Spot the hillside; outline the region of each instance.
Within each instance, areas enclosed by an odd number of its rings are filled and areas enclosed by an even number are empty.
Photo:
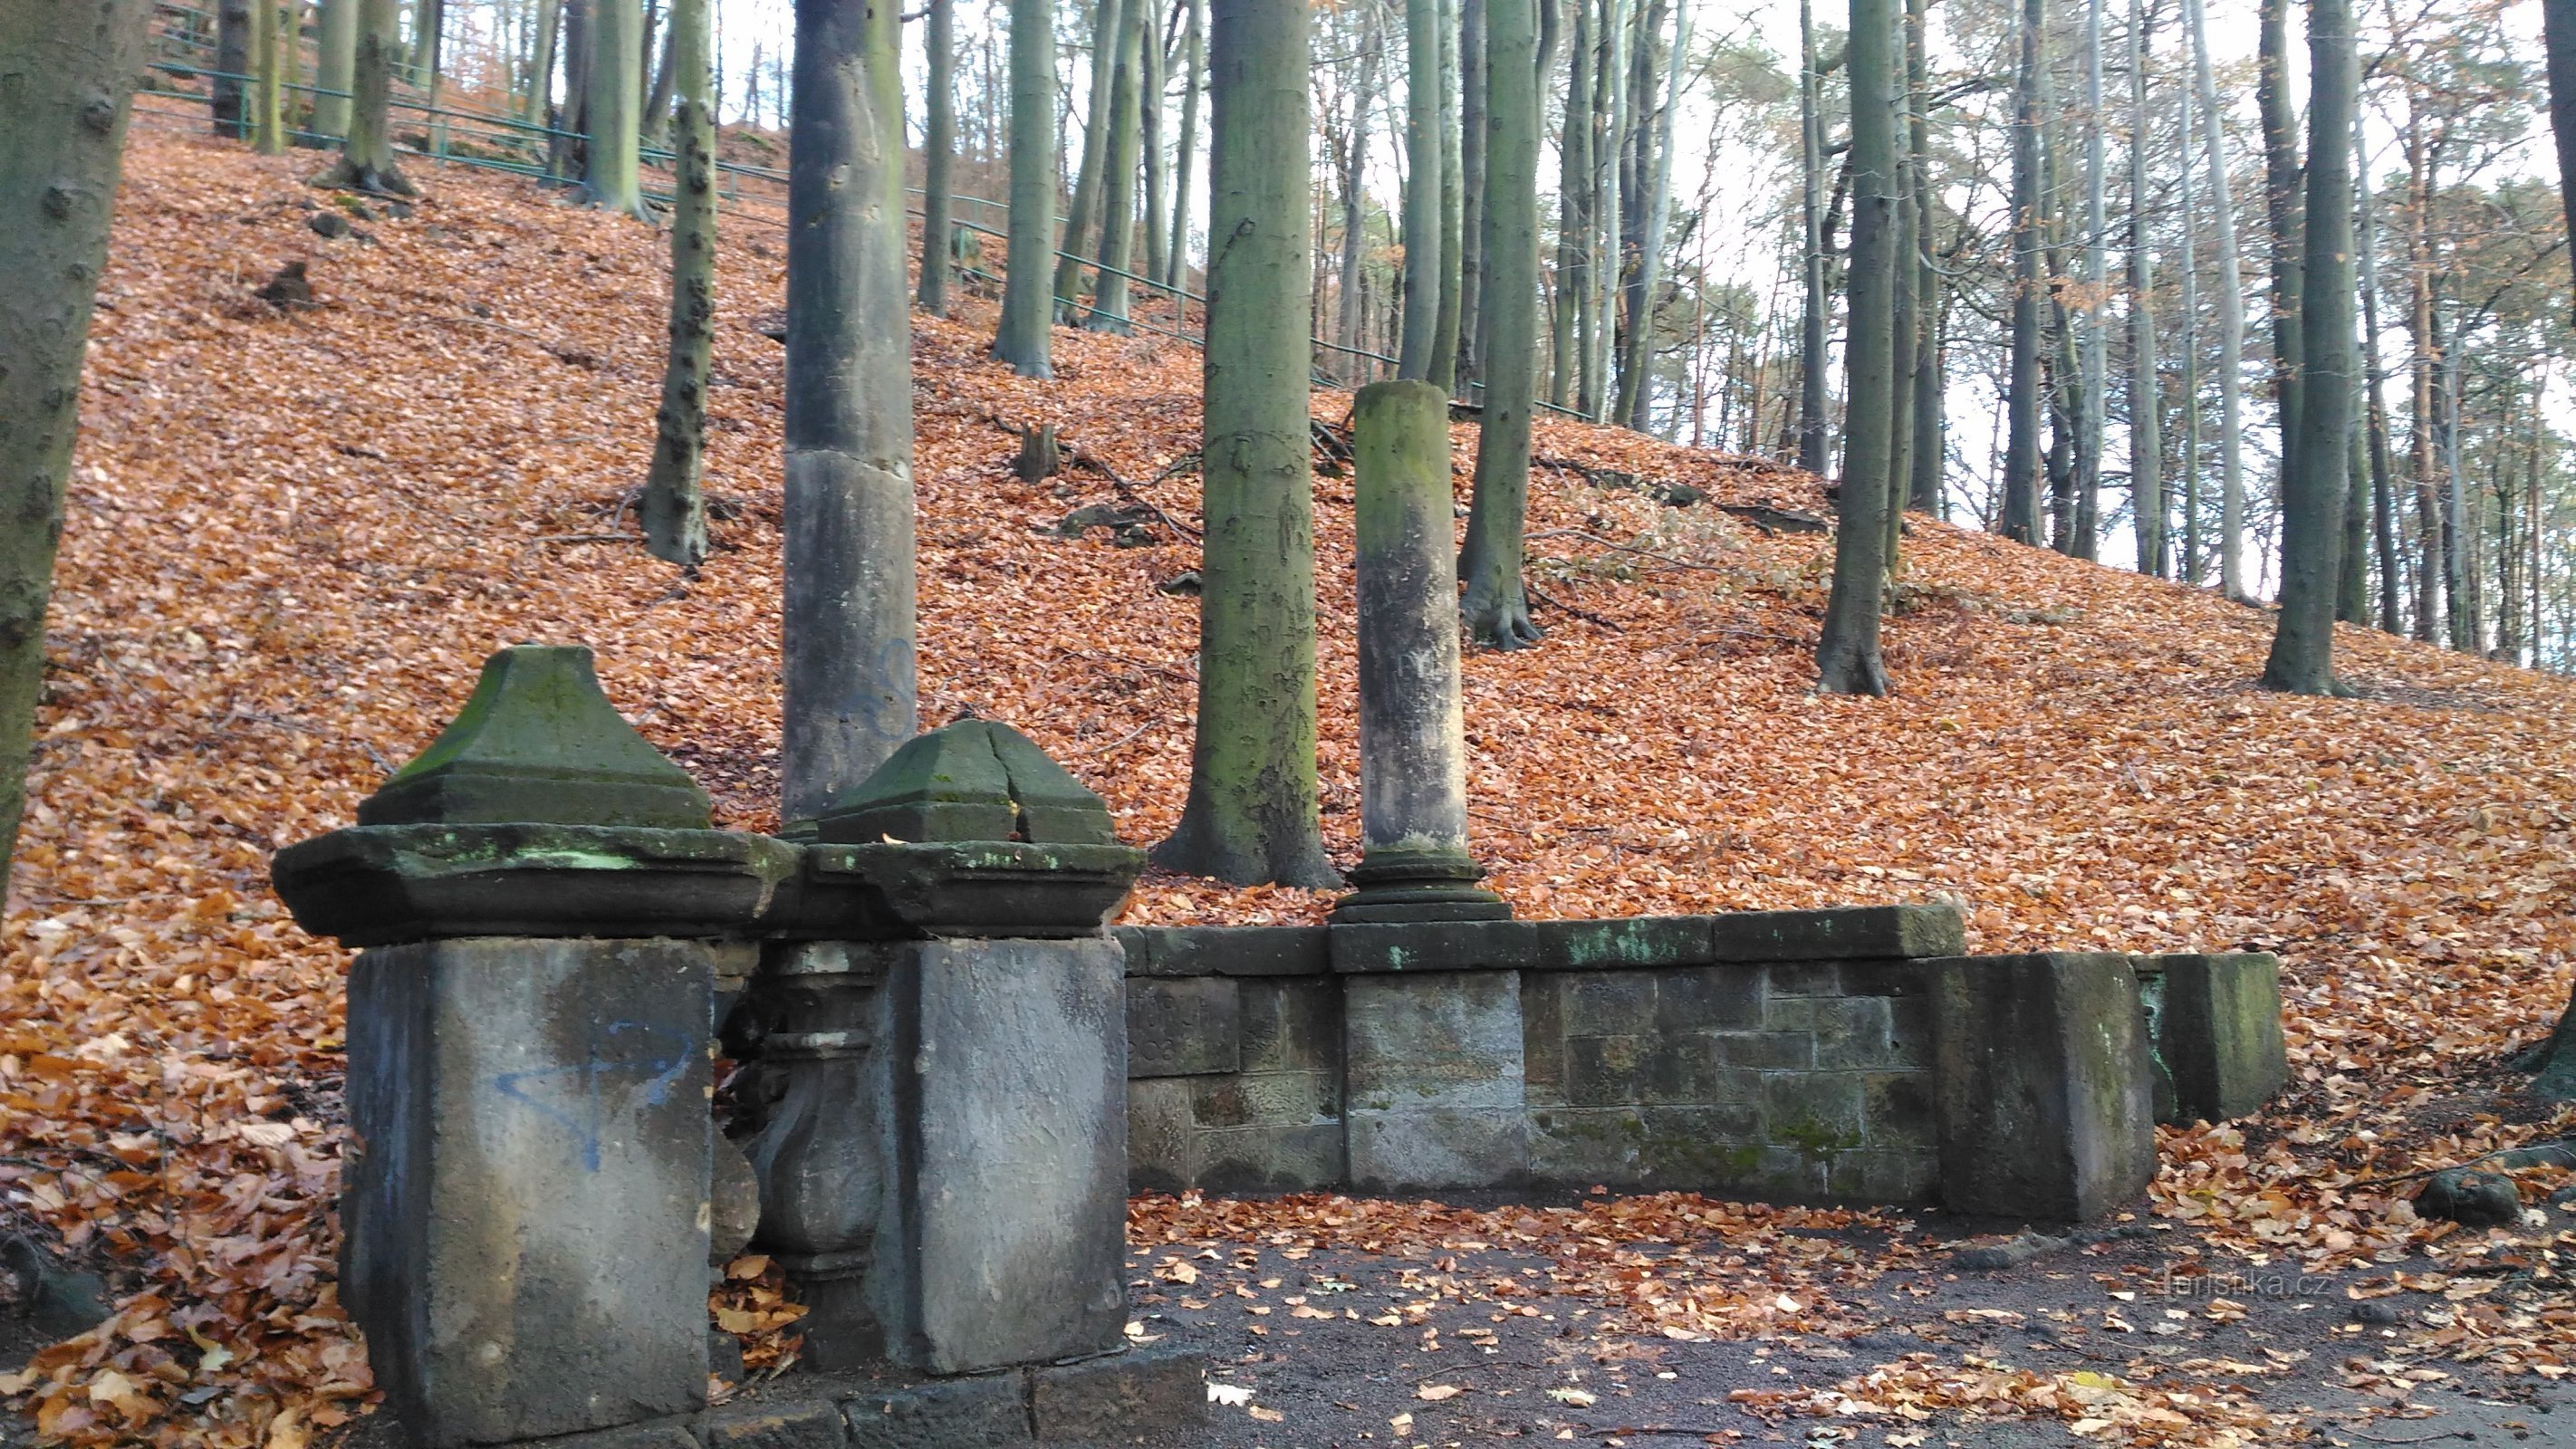
[[[0,956],[0,1194],[150,1289],[104,1331],[1,1383],[53,1431],[90,1442],[254,1443],[360,1410],[364,1361],[332,1298],[343,953],[300,936],[265,886],[269,851],[334,827],[458,707],[487,651],[514,641],[587,642],[620,708],[717,795],[722,824],[774,824],[781,348],[756,328],[784,299],[777,228],[741,222],[723,248],[708,477],[720,549],[693,578],[644,555],[619,504],[646,465],[661,363],[663,239],[500,177],[431,170],[417,214],[326,243],[307,227],[310,165],[138,125],[90,356],[31,809]],[[2286,959],[2295,1090],[2257,1124],[2168,1134],[2157,1213],[2205,1233],[2209,1252],[2346,1268],[2441,1237],[2361,1180],[2464,1159],[2563,1121],[2504,1096],[2503,1054],[2545,1032],[2568,999],[2576,937],[2565,876],[2576,815],[2576,685],[2353,629],[2336,638],[2354,700],[2287,699],[2254,691],[2270,618],[2213,596],[1915,519],[1888,639],[1891,700],[1810,695],[1829,540],[1762,528],[1716,503],[1826,509],[1812,477],[1554,420],[1537,428],[1541,458],[1705,490],[1689,508],[1549,467],[1532,492],[1541,648],[1466,662],[1476,847],[1523,915],[1568,916],[1946,898],[1964,906],[1973,949],[2262,947]],[[1111,802],[1127,840],[1150,844],[1178,817],[1189,755],[1196,603],[1156,587],[1196,565],[1191,539],[1161,521],[1141,548],[1052,534],[1068,511],[1133,495],[1194,523],[1197,356],[1180,343],[1058,332],[1059,379],[1026,383],[983,360],[992,304],[970,296],[954,321],[916,323],[923,717],[969,709],[1019,725]],[[1325,835],[1340,863],[1357,855],[1349,482],[1319,477]],[[1330,896],[1149,877],[1127,910],[1132,922],[1317,920]],[[1096,463],[1035,489],[1011,479],[1012,428],[1050,421]],[[2554,1375],[2576,1327],[2525,1318],[2453,1337]],[[309,258],[316,308],[282,316],[251,293],[290,259]]]

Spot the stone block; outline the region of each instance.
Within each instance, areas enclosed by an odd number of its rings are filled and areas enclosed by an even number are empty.
[[[1331,976],[1238,981],[1238,1014],[1240,1026],[1240,1069],[1247,1072],[1322,1070],[1338,1076],[1342,1067],[1341,984]]]
[[[1517,973],[1450,972],[1349,980],[1344,987],[1344,1068],[1349,1111],[1412,1111],[1439,1108],[1517,1110],[1523,1106],[1524,1044]]]
[[[1708,1038],[1715,1063],[1724,1067],[1763,1070],[1806,1070],[1814,1067],[1814,1038],[1812,1033],[1803,1031],[1713,1032]]]
[[[1641,1103],[1656,1106],[1684,1106],[1758,1101],[1762,1092],[1760,1071],[1732,1065],[1721,1059],[1714,1034],[1697,1033],[1655,1040],[1642,1075]]]
[[[1651,1053],[1650,1038],[1635,1036],[1577,1036],[1566,1038],[1563,1101],[1575,1107],[1598,1107],[1640,1103],[1647,1097],[1647,1069]]]
[[[1198,1182],[1200,1136],[1193,1112],[1190,1080],[1178,1078],[1132,1079],[1127,1084],[1127,1138],[1130,1191],[1177,1191]]]
[[[1199,1134],[1196,1185],[1215,1191],[1271,1193],[1309,1191],[1341,1187],[1349,1178],[1343,1125],[1339,1120],[1298,1125],[1270,1125],[1204,1130]]]
[[[1028,1379],[1025,1370],[912,1384],[843,1399],[840,1406],[847,1428],[850,1449],[965,1449],[1028,1444],[1032,1437]]]
[[[1644,1153],[1646,1134],[1643,1111],[1635,1107],[1602,1108],[1541,1108],[1528,1113],[1527,1147],[1530,1176],[1538,1182],[1583,1186],[1598,1183],[1619,1187],[1636,1186],[1648,1174]]]
[[[1947,905],[1914,904],[1842,907],[1813,910],[1733,913],[1711,917],[1711,959],[1718,961],[1776,962],[1958,956],[1964,949],[1964,922],[1956,908]]]
[[[1530,922],[1537,958],[1533,964],[1548,968],[1580,970],[1615,968],[1666,968],[1702,965],[1709,960],[1711,918],[1706,916],[1667,916]]]
[[[1531,1104],[1561,1105],[1565,1102],[1566,1054],[1563,995],[1569,983],[1580,978],[1557,974],[1527,974],[1522,977],[1521,990],[1524,1054],[1524,1100]]]
[[[1188,1078],[1194,1124],[1202,1128],[1304,1124],[1339,1116],[1339,1081],[1321,1072],[1281,1072]]]
[[[1649,1032],[1655,1028],[1658,974],[1644,971],[1606,971],[1567,977],[1557,991],[1565,1034],[1570,1038]]]
[[[700,1442],[683,1418],[663,1418],[654,1421],[629,1424],[615,1428],[540,1439],[521,1441],[510,1449],[700,1449]]]
[[[1937,1151],[1939,1132],[1932,1073],[1928,1069],[1858,1073],[1861,1090],[1862,1141],[1865,1145],[1880,1148]]]
[[[1126,970],[1130,976],[1226,976],[1323,975],[1331,969],[1327,948],[1327,928],[1318,926],[1193,927],[1119,927],[1111,932],[1125,953]]]
[[[1036,1434],[1043,1442],[1076,1441],[1104,1444],[1182,1439],[1207,1422],[1205,1356],[1197,1351],[1165,1346],[1135,1349],[1082,1362],[1041,1367],[1032,1371],[1031,1403]]]
[[[1765,984],[1762,972],[1737,965],[1658,972],[1654,1026],[1664,1034],[1752,1029],[1761,1025]]]
[[[1804,1031],[1813,1037],[1814,1065],[1821,1070],[1892,1066],[1903,1063],[1894,1043],[1890,1006],[1886,998],[1829,996],[1789,997],[1774,995],[1765,1007],[1766,1026],[1773,1031]]]
[[[2156,1171],[2149,1054],[2137,977],[2125,957],[2110,954],[2044,953],[2030,955],[1950,959],[1935,964],[1936,1103],[1941,1153],[1941,1201],[1955,1212],[2060,1221],[2096,1219],[2141,1194]]]
[[[1544,964],[1535,922],[1496,921],[1339,925],[1328,927],[1331,969],[1340,973],[1498,971],[1527,969]]]
[[[1381,1192],[1512,1186],[1528,1178],[1528,1114],[1517,1106],[1509,1108],[1434,1108],[1395,1112],[1352,1112],[1346,1127],[1351,1185],[1365,1191]]]
[[[1127,1075],[1131,1078],[1169,1077],[1234,1072],[1240,1067],[1240,1024],[1237,982],[1225,977],[1133,978],[1126,987]]]
[[[1863,1138],[1863,1079],[1856,1073],[1811,1071],[1767,1073],[1763,1076],[1765,1136],[1770,1143],[1818,1154],[1861,1146]]]
[[[1819,1201],[1831,1196],[1828,1184],[1828,1156],[1797,1147],[1763,1146],[1751,1149],[1745,1173],[1731,1185],[1732,1190],[1750,1199],[1788,1202]]]
[[[743,1405],[712,1411],[700,1419],[696,1430],[703,1449],[845,1449],[847,1434],[841,1407],[828,1401]]]
[[[569,1434],[701,1408],[708,1370],[705,1300],[712,1124],[707,1112],[712,966],[707,948],[687,941],[470,938],[367,950],[352,968],[348,1010],[348,1108],[356,1149],[343,1199],[342,1297],[368,1337],[374,1375],[394,1413],[428,1449]]]
[[[2287,1082],[2288,1070],[2281,1026],[2282,1012],[2277,957],[2262,953],[2153,955],[2131,958],[2141,982],[2158,1072],[2156,1110],[2160,1122],[2225,1121],[2254,1113]]]
[[[950,1375],[1106,1351],[1124,1343],[1123,1263],[1127,1171],[1124,977],[1116,943],[1094,940],[955,940],[906,943],[887,982],[897,1039],[886,1056],[896,1101],[914,1105],[896,1136],[896,1170],[875,1255],[870,1292],[886,1321],[889,1350],[910,1366]]]
[[[1930,1201],[1937,1191],[1940,1175],[1938,1154],[1929,1150],[1887,1150],[1867,1148],[1833,1153],[1826,1163],[1826,1192],[1835,1199],[1864,1204],[1912,1204]]]
[[[1766,980],[1767,992],[1775,1008],[1783,998],[1830,997],[1844,994],[1842,962],[1826,961],[1770,963],[1760,969]]]

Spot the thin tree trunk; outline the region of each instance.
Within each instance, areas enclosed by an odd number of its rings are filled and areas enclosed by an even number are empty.
[[[1908,159],[1913,177],[1915,251],[1903,261],[1914,268],[1918,326],[1911,366],[1914,373],[1912,418],[1903,424],[1913,429],[1909,491],[1913,510],[1942,516],[1946,429],[1942,338],[1946,324],[1948,289],[1928,258],[1933,242],[1933,186],[1929,184],[1930,155],[1927,86],[1927,0],[1906,0],[1906,56],[1909,124]]]
[[[1139,134],[1142,157],[1141,183],[1144,197],[1142,233],[1143,257],[1137,272],[1150,281],[1161,279],[1165,272],[1164,249],[1168,227],[1163,125],[1166,41],[1152,0],[1141,3],[1139,69]]]
[[[707,379],[713,339],[716,206],[714,188],[710,0],[671,0],[668,27],[677,100],[675,178],[671,236],[671,287],[666,368],[658,412],[656,449],[638,510],[648,549],[657,557],[693,568],[709,549],[702,484]]]
[[[1913,191],[1916,183],[1902,139],[1906,131],[1892,119],[1896,140],[1891,141],[1892,225],[1894,234],[1889,243],[1890,341],[1885,499],[1881,507],[1885,528],[1884,570],[1890,578],[1900,572],[1905,499],[1912,472],[1915,334],[1920,322],[1916,295],[1914,258],[1919,247]],[[1896,68],[1893,103],[1911,112],[1913,100],[1904,86],[1901,63]],[[1892,56],[1902,56],[1902,18],[1895,18],[1899,33],[1888,38]],[[1895,12],[1894,0],[1888,0],[1888,10]]]
[[[1603,55],[1596,72],[1596,114],[1606,125],[1595,141],[1593,283],[1589,304],[1593,324],[1588,333],[1584,367],[1583,412],[1596,423],[1607,419],[1611,402],[1610,364],[1615,348],[1619,283],[1626,265],[1620,158],[1625,150],[1629,128],[1629,43],[1634,7],[1630,0],[1603,0]]]
[[[1578,401],[1581,299],[1589,295],[1588,240],[1592,233],[1589,202],[1592,169],[1590,107],[1593,44],[1590,0],[1571,0],[1573,16],[1569,50],[1567,98],[1559,141],[1560,168],[1557,261],[1553,291],[1550,403],[1561,408]]]
[[[1798,467],[1821,476],[1829,466],[1827,449],[1825,360],[1829,301],[1826,290],[1822,221],[1823,145],[1818,89],[1820,85],[1811,0],[1800,0],[1800,59],[1799,92],[1801,163],[1801,273],[1803,288],[1800,354],[1800,387],[1795,431]]]
[[[252,83],[250,97],[250,138],[253,149],[264,156],[282,154],[286,147],[282,101],[284,55],[277,0],[253,0],[251,22]]]
[[[592,37],[585,131],[584,203],[652,221],[640,188],[639,157],[641,11],[637,0],[591,0]]]
[[[563,0],[563,102],[552,122],[553,133],[548,138],[548,174],[560,183],[570,182],[581,164],[586,147],[580,138],[584,133],[592,49],[591,0]],[[760,46],[755,42],[748,104],[752,119],[756,121],[759,104]]]
[[[2354,389],[2353,199],[2350,143],[2359,80],[2350,0],[2308,0],[2311,71],[2304,241],[2299,423],[2302,430],[2283,492],[2282,585],[2278,623],[2262,680],[2266,688],[2309,695],[2333,693],[2332,634],[2342,540],[2343,494],[2349,470],[2348,436]]]
[[[1521,648],[1538,640],[1522,581],[1537,333],[1538,166],[1540,119],[1537,48],[1532,0],[1486,0],[1488,106],[1486,204],[1483,219],[1483,370],[1486,386],[1472,500],[1460,570],[1464,581],[1463,624],[1468,640],[1503,649]]]
[[[2179,167],[2182,252],[2178,269],[2181,334],[2180,410],[2182,425],[2179,464],[2182,505],[2182,579],[2195,588],[2203,582],[2202,518],[2200,340],[2197,288],[2198,244],[2198,216],[2193,193],[2193,133],[2196,102],[2188,96],[2179,108]]]
[[[1655,295],[1662,283],[1661,258],[1670,224],[1675,118],[1680,102],[1690,31],[1688,9],[1675,6],[1674,37],[1666,53],[1666,72],[1661,100],[1651,131],[1641,125],[1640,134],[1652,138],[1652,172],[1638,262],[1629,284],[1629,343],[1622,375],[1621,418],[1630,429],[1646,431],[1651,410]]]
[[[914,734],[916,723],[913,436],[899,15],[893,5],[859,6],[840,0],[797,0],[790,152],[786,369],[781,821],[787,829],[815,818]]]
[[[556,37],[561,24],[561,0],[538,0],[527,90],[521,118],[528,126],[548,126],[556,55]],[[353,0],[324,0],[332,9],[347,9]],[[338,115],[341,127],[345,129],[345,108]],[[340,129],[329,129],[326,134],[342,134]],[[317,123],[317,131],[326,129]]]
[[[1166,255],[1166,284],[1177,289],[1185,285],[1190,215],[1202,80],[1205,63],[1202,23],[1202,0],[1181,0],[1187,8],[1184,48],[1185,68],[1182,117],[1175,168],[1174,199],[1170,241]]]
[[[2147,22],[2144,0],[2128,0],[2128,59],[2130,90],[2128,308],[2131,363],[2128,405],[2132,507],[2138,543],[2138,571],[2157,577],[2168,576],[2165,503],[2159,474],[2162,457],[2160,390],[2149,227],[2149,133],[2146,84]]]
[[[2044,18],[2040,0],[2023,0],[2018,19],[2017,105],[2013,139],[2013,232],[2014,279],[2010,331],[2010,374],[2007,394],[2008,430],[2003,482],[2002,534],[2009,539],[2035,545],[2042,541],[2040,487],[2040,363],[2043,243],[2040,224],[2043,205],[2040,154],[2040,33]]]
[[[326,138],[345,138],[350,122],[350,99],[358,34],[359,0],[319,0],[315,94],[311,131]],[[554,0],[545,0],[543,25],[550,27]]]
[[[1124,32],[1125,8],[1142,0],[1101,0],[1095,19],[1089,71],[1084,154],[1064,226],[1063,256],[1056,262],[1052,290],[1059,316],[1069,323],[1082,316],[1077,300],[1082,265],[1097,255],[1090,249],[1113,121],[1114,79],[1119,38]]]
[[[1487,142],[1488,138],[1486,0],[1457,0],[1460,14],[1459,45],[1461,79],[1459,180],[1461,193],[1457,279],[1459,299],[1455,381],[1462,386],[1482,379],[1483,355],[1480,339]]]
[[[1304,0],[1214,0],[1211,33],[1212,157],[1210,235],[1226,239],[1211,249],[1204,396],[1205,521],[1198,704],[1188,796],[1178,827],[1153,853],[1162,866],[1239,883],[1332,884],[1318,826],[1316,632],[1309,393],[1312,266],[1307,219],[1310,192],[1309,7]]]
[[[2420,547],[2414,636],[2425,643],[2436,640],[2441,600],[2443,518],[2439,509],[2434,450],[2435,418],[2434,382],[2438,343],[2434,335],[2429,228],[2431,177],[2420,102],[2410,79],[2405,144],[2409,170],[2408,256],[2411,403],[2410,450],[2418,517]]]
[[[1408,380],[1428,380],[1431,375],[1442,276],[1446,268],[1442,250],[1441,208],[1445,171],[1441,131],[1440,38],[1443,16],[1438,0],[1403,0],[1407,55],[1405,146],[1407,165],[1402,217],[1403,263],[1403,314],[1398,377]]]
[[[353,80],[353,103],[347,137],[337,162],[316,179],[317,184],[368,193],[410,196],[418,194],[395,165],[390,124],[390,101],[395,0],[359,0],[359,30]]]
[[[1103,183],[1101,245],[1093,290],[1094,305],[1083,325],[1090,330],[1124,335],[1129,333],[1130,267],[1136,221],[1136,189],[1139,173],[1141,103],[1139,65],[1143,50],[1150,44],[1147,0],[1125,0],[1112,81],[1111,128]]]
[[[2103,0],[2088,0],[2086,15],[2085,217],[2084,260],[2088,296],[2080,314],[2082,322],[2081,383],[2082,404],[2077,414],[2076,500],[2070,554],[2092,560],[2098,555],[2100,477],[2106,414],[2108,409],[2107,306],[2108,297],[2106,187],[2102,23]]]
[[[2258,71],[2256,95],[2264,144],[2267,216],[2272,260],[2271,298],[2276,401],[2281,441],[2281,476],[2286,479],[2296,470],[2296,448],[2304,435],[2298,424],[2298,409],[2304,397],[2300,313],[2305,287],[2301,257],[2300,162],[2294,115],[2285,85],[2288,62],[2286,15],[2290,0],[2258,0]]]
[[[215,76],[210,79],[210,111],[214,134],[233,139],[249,140],[251,131],[250,76],[256,64],[256,39],[253,0],[216,0],[216,29]]]
[[[661,60],[644,91],[645,98],[639,122],[639,132],[643,145],[662,150],[667,139],[674,85],[675,41],[672,32],[672,21],[667,14],[661,27],[662,39]],[[649,13],[642,33],[649,41],[654,29]],[[684,0],[671,0],[671,9],[675,11]]]
[[[922,309],[934,316],[946,316],[951,251],[953,176],[956,149],[954,0],[928,0],[926,22],[927,77],[923,238],[917,298]],[[684,0],[673,0],[675,9]]]
[[[2195,83],[2210,185],[2212,224],[2219,267],[2218,292],[2220,351],[2222,499],[2218,554],[2221,592],[2231,600],[2249,600],[2243,569],[2242,545],[2245,523],[2245,496],[2241,464],[2242,406],[2243,290],[2220,110],[2207,40],[2201,0],[2184,0],[2194,53]]]
[[[0,447],[0,500],[14,526],[0,531],[0,898],[5,898],[25,803],[35,715],[45,674],[45,625],[77,419],[81,372],[97,282],[104,264],[134,78],[142,71],[152,7],[137,0],[96,0],[79,6],[0,5],[0,77],[6,77],[10,139],[0,150],[0,214],[13,218],[0,313]]]
[[[1434,285],[1437,292],[1427,379],[1448,392],[1455,392],[1464,284],[1459,264],[1465,204],[1459,119],[1459,29],[1456,0],[1438,0],[1440,89],[1435,118],[1441,167],[1439,247],[1440,263]]]
[[[1055,43],[1052,0],[1010,0],[1009,194],[1004,299],[992,353],[1024,377],[1051,378],[1052,279],[1057,178]]]
[[[1361,62],[1348,130],[1339,163],[1341,187],[1342,234],[1338,271],[1338,316],[1335,337],[1349,351],[1341,358],[1342,374],[1356,384],[1368,377],[1367,364],[1357,353],[1366,347],[1362,319],[1366,203],[1364,175],[1368,152],[1370,116],[1376,82],[1376,65],[1383,46],[1376,28],[1376,8],[1362,11]]]
[[[1885,695],[1890,687],[1878,645],[1889,533],[1885,514],[1894,500],[1890,444],[1894,420],[1887,405],[1896,372],[1895,293],[1899,271],[1897,210],[1902,204],[1895,136],[1895,8],[1891,0],[1852,0],[1847,60],[1852,112],[1851,193],[1853,203],[1843,459],[1833,578],[1817,652],[1821,693]]]

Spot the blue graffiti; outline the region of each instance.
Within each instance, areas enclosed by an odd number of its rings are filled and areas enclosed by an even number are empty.
[[[640,1022],[614,1021],[594,1024],[584,1043],[583,1060],[578,1064],[499,1074],[492,1081],[497,1091],[571,1130],[579,1143],[585,1171],[599,1171],[605,1103],[604,1083],[641,1076],[640,1091],[647,1106],[663,1106],[700,1046],[691,1034]],[[569,1084],[571,1091],[548,1090]]]

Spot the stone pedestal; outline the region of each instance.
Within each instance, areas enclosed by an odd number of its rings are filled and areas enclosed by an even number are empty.
[[[717,977],[795,860],[779,843],[709,830],[707,797],[630,729],[600,693],[587,650],[520,646],[492,657],[470,702],[441,737],[359,808],[361,825],[288,848],[271,865],[276,887],[305,928],[366,947],[352,972],[348,1008],[348,1107],[354,1142],[344,1193],[343,1299],[368,1338],[373,1375],[414,1444],[443,1449],[608,1428],[703,1406],[709,1361],[706,1300],[712,1148],[710,1038]]]
[[[1359,726],[1361,761],[1363,859],[1350,878],[1360,889],[1338,905],[1333,919],[1346,923],[1509,918],[1510,910],[1498,895],[1475,887],[1483,872],[1468,854],[1463,724],[1447,397],[1437,386],[1415,380],[1363,387],[1356,400],[1354,433],[1357,551]]]
[[[698,941],[479,938],[377,948],[361,954],[350,980],[347,1102],[356,1149],[343,1195],[342,1298],[367,1337],[376,1378],[402,1422],[427,1446],[482,1444],[617,1425],[702,1404],[708,1363],[707,1318],[711,949]]]
[[[2226,1121],[2256,1113],[2288,1079],[2277,957],[2264,953],[2140,955],[2130,959],[2140,980],[2154,1060],[2157,1120],[2187,1125],[2199,1121]]]
[[[2043,953],[2017,956],[1951,958],[1927,963],[1932,991],[1942,1203],[1955,1212],[2058,1221],[2092,1220],[2143,1194],[2156,1169],[2150,1062],[2139,984],[2127,957],[2105,953]]]

